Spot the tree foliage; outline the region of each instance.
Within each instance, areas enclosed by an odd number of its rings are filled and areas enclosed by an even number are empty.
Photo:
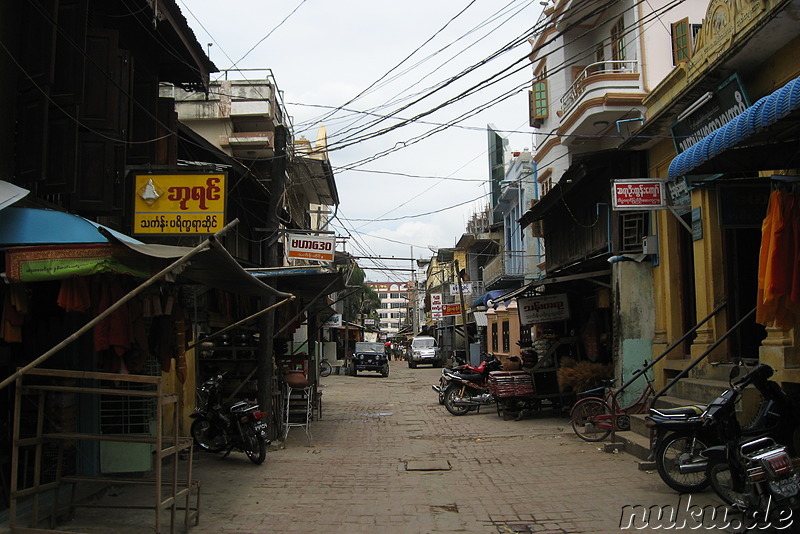
[[[354,266],[347,285],[351,287],[358,286],[358,289],[353,292],[345,299],[343,307],[343,319],[349,322],[361,324],[362,318],[376,318],[376,311],[380,306],[380,299],[377,293],[369,286],[364,283],[366,275],[358,266]]]

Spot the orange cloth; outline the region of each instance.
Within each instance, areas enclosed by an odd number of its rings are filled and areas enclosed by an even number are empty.
[[[63,308],[68,312],[87,312],[90,308],[90,292],[87,277],[81,276],[67,278],[62,280],[59,293],[57,300],[58,305]]]
[[[756,321],[764,325],[774,324],[776,327],[788,330],[795,326],[800,315],[800,202],[797,193],[776,190],[771,192],[766,216],[762,224],[762,239],[759,260]]]

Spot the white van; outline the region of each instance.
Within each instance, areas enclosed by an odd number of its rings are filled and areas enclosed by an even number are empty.
[[[444,359],[441,355],[435,339],[430,336],[417,336],[412,339],[410,347],[407,355],[407,359],[409,368],[415,368],[420,364],[426,364],[430,363],[434,367],[442,367],[444,363]]]

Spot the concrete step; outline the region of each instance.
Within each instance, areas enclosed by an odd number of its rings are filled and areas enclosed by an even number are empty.
[[[721,393],[728,388],[728,381],[691,378],[683,378],[674,385],[669,392],[672,396],[685,399],[692,399],[692,403],[707,404],[714,400]]]
[[[642,466],[642,463],[646,463],[649,453],[649,439],[630,431],[618,432],[615,436],[617,441],[623,443],[624,451],[629,454],[640,460],[640,469],[644,469],[648,470],[654,468],[649,465]]]

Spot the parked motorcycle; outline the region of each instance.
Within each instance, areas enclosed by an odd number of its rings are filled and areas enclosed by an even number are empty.
[[[458,374],[463,372],[475,374],[482,374],[483,370],[489,361],[485,353],[479,366],[472,366],[467,364],[463,359],[456,355],[454,357],[457,365],[449,369],[442,369],[438,384],[432,385],[432,389],[438,393],[438,398],[439,404],[444,404],[445,396],[445,392],[452,378]]]
[[[266,414],[260,411],[258,405],[250,401],[222,402],[220,393],[224,372],[206,381],[197,388],[199,403],[195,411],[190,417],[194,419],[190,431],[195,443],[200,449],[212,452],[226,451],[223,459],[234,450],[244,452],[251,461],[258,465],[266,460],[266,446],[271,442],[267,438],[267,425]]]
[[[494,402],[494,396],[489,392],[488,385],[489,372],[502,370],[502,363],[493,356],[489,355],[490,359],[479,366],[480,372],[475,372],[471,368],[448,374],[448,383],[444,391],[444,404],[447,410],[453,415],[464,415],[469,411]]]
[[[707,473],[708,461],[702,454],[708,447],[721,445],[724,439],[721,435],[717,420],[708,418],[706,414],[717,403],[730,404],[732,412],[743,388],[751,384],[761,393],[762,401],[756,416],[741,432],[748,437],[769,435],[781,442],[791,439],[791,435],[797,425],[788,398],[778,385],[767,380],[773,370],[765,365],[759,365],[726,391],[707,407],[697,406],[687,406],[670,409],[650,409],[645,422],[651,431],[651,458],[655,461],[659,475],[666,484],[678,492],[697,492],[709,486]],[[734,368],[738,376],[739,366]]]
[[[800,476],[797,460],[791,460],[790,451],[796,455],[795,440],[798,430],[798,421],[791,400],[775,382],[768,380],[774,371],[768,366],[760,365],[734,384],[713,402],[703,415],[704,422],[717,429],[723,444],[707,448],[702,455],[707,461],[706,475],[714,491],[727,503],[743,511],[752,513],[776,507],[787,507],[793,510],[799,509]],[[771,390],[772,394],[768,402],[762,403],[761,410],[780,416],[776,426],[765,429],[759,436],[748,435],[748,429],[742,429],[737,419],[735,405],[747,383],[753,383],[760,390]],[[730,381],[738,374],[738,368],[733,368]]]

